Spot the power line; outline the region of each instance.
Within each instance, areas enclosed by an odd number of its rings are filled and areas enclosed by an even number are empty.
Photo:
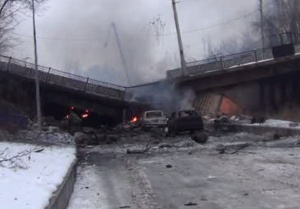
[[[44,40],[59,41],[100,41],[97,39],[81,39],[77,38],[73,39],[59,38],[43,37],[37,37],[37,39]],[[28,38],[32,38],[33,36],[21,34],[20,33],[12,32],[12,34],[23,37]]]
[[[195,32],[206,30],[217,27],[221,26],[234,22],[238,21],[242,19],[244,19],[252,15],[257,12],[259,11],[257,9],[245,15],[238,17],[234,19],[223,22],[209,26],[201,28],[189,30],[183,31],[182,34],[194,33]],[[169,33],[165,34],[161,34],[158,36],[172,36],[177,34],[175,33]]]
[[[201,28],[183,31],[182,34],[187,34],[196,32],[206,30],[217,27],[229,24],[230,23],[238,21],[242,19],[244,19],[260,11],[257,9],[253,11],[242,16],[223,22],[219,23],[209,26]],[[37,37],[37,39],[41,40],[60,41],[71,41],[78,42],[83,41],[92,42],[99,41],[99,39],[86,39],[76,38],[72,39],[51,37]],[[151,35],[153,36],[171,36],[176,35],[175,31],[174,33],[156,34]],[[28,38],[32,38],[32,36],[13,32],[11,33],[15,35]],[[149,24],[148,22],[144,27],[143,26],[137,34],[141,33]],[[152,21],[149,23],[153,22],[153,18]],[[185,1],[189,1],[191,0],[187,0]]]
[[[260,9],[256,9],[251,12],[239,17],[235,18],[234,19],[219,23],[209,26],[201,28],[191,30],[183,31],[182,34],[187,34],[196,32],[206,30],[217,27],[229,24],[230,23],[238,21],[242,19],[244,19],[260,11]],[[177,34],[174,31],[173,33],[161,34],[159,36],[172,36]],[[270,3],[266,3],[262,6],[267,6],[272,4],[274,2],[268,2]],[[193,0],[186,0],[184,1],[181,2],[191,1],[195,1]],[[158,36],[156,35],[154,34],[153,36]]]

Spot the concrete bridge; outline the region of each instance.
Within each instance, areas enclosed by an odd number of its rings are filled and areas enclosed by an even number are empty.
[[[300,45],[288,45],[294,47],[295,53],[286,56],[282,55],[274,58],[274,48],[261,49],[217,58],[188,63],[188,75],[181,76],[179,69],[172,70],[167,72],[168,78],[169,79],[154,83],[137,87],[133,91],[145,94],[148,92],[157,92],[152,99],[154,101],[164,101],[167,105],[167,109],[172,109],[185,108],[187,102],[191,102],[193,106],[203,113],[214,113],[219,111],[231,114],[237,114],[242,113],[263,115],[283,118],[287,117],[292,118],[285,111],[292,108],[299,109],[300,103]],[[282,48],[275,49],[277,52],[282,53]],[[171,95],[174,99],[167,98]],[[153,93],[147,96],[150,97]]]
[[[272,49],[257,50],[206,60],[188,63],[188,75],[181,77],[179,69],[168,71],[168,79],[149,84],[132,87],[123,87],[49,68],[39,66],[39,78],[41,85],[42,104],[45,115],[53,115],[66,112],[66,108],[75,106],[83,110],[87,109],[98,114],[104,121],[108,118],[114,123],[121,122],[124,110],[135,112],[145,108],[150,104],[155,107],[170,111],[180,108],[188,108],[192,105],[204,113],[220,111],[234,113],[267,114],[278,114],[284,111],[284,107],[293,105],[298,106],[300,102],[300,89],[299,85],[300,65],[300,45],[295,45],[295,54],[274,59]],[[35,104],[34,83],[35,75],[34,64],[4,56],[0,56],[0,79],[2,79],[0,91],[1,97],[25,106],[34,116]]]
[[[124,101],[126,88],[119,86],[99,81],[85,77],[61,71],[55,69],[38,66],[39,74],[38,74],[41,86],[41,95],[42,107],[44,115],[53,115],[61,119],[69,110],[72,105],[80,109],[85,110],[87,109],[96,114],[105,120],[109,120],[113,123],[121,122],[123,113],[123,109],[127,108],[131,103]],[[36,74],[33,64],[20,60],[4,56],[0,56],[0,77],[1,81],[0,88],[0,96],[5,99],[21,106],[23,110],[33,116],[35,115],[35,78]]]

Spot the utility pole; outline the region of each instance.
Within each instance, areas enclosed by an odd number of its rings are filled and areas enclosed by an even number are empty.
[[[185,59],[183,47],[181,34],[180,29],[178,17],[176,5],[177,3],[176,4],[175,0],[172,0],[172,2],[174,14],[175,23],[177,32],[177,36],[179,48],[181,61],[181,75],[183,76],[187,75],[187,69]]]
[[[123,66],[124,67],[127,80],[127,81],[129,85],[130,86],[132,85],[131,80],[129,75],[129,71],[127,66],[124,54],[122,48],[121,41],[120,41],[118,33],[116,27],[115,23],[112,23],[112,25],[116,39],[116,40],[118,47],[122,62]]]
[[[261,34],[262,48],[266,47],[265,46],[265,42],[264,27],[264,17],[263,12],[264,14],[263,9],[263,0],[259,0],[260,7],[259,11],[260,9],[260,20]]]
[[[34,45],[35,65],[35,70],[36,74],[35,78],[36,88],[36,99],[37,115],[38,131],[41,131],[42,129],[41,107],[40,94],[39,77],[38,66],[38,62],[37,45],[36,30],[35,13],[35,0],[32,0],[32,4],[33,22],[33,27]]]

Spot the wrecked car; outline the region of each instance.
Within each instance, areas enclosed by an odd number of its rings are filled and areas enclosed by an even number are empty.
[[[149,111],[145,111],[140,118],[139,123],[142,128],[150,128],[155,127],[162,128],[166,126],[167,122],[167,118],[164,114],[163,111],[159,110],[153,110]]]
[[[183,111],[179,111],[173,112],[168,120],[167,125],[165,129],[165,131],[167,135],[171,134],[175,135],[179,133],[180,132],[185,132],[190,131],[188,132],[203,131],[204,127],[202,117],[194,110],[181,110]]]

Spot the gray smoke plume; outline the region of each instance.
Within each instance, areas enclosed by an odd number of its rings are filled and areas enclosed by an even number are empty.
[[[163,110],[167,115],[171,115],[172,111],[185,110],[194,109],[193,104],[196,98],[196,94],[190,89],[177,89],[173,82],[169,81],[163,81],[152,84],[141,86],[136,87],[127,89],[127,100],[132,101],[144,103],[149,105],[153,108]]]
[[[171,0],[164,1],[158,0],[91,0],[87,1],[77,0],[51,0],[48,5],[42,17],[38,17],[37,22],[38,36],[44,38],[38,40],[39,56],[40,64],[59,69],[69,71],[98,79],[123,85],[127,84],[124,70],[113,31],[108,34],[111,23],[116,24],[126,62],[133,85],[157,80],[164,78],[166,70],[177,68],[180,63],[172,10]],[[178,10],[183,36],[184,48],[187,61],[206,58],[202,41],[204,37],[210,37],[217,43],[229,36],[235,36],[246,28],[248,20],[236,22],[207,30],[190,33],[184,33],[190,30],[209,26],[235,18],[252,10],[257,5],[257,0],[249,0],[245,1],[237,0],[217,0],[213,2],[209,0],[202,1],[181,1],[178,5]],[[24,43],[16,48],[11,55],[19,57],[30,57],[33,62],[31,37],[22,37]],[[21,23],[17,33],[28,35],[32,34],[31,19],[29,18]],[[74,62],[78,65],[69,64]]]

